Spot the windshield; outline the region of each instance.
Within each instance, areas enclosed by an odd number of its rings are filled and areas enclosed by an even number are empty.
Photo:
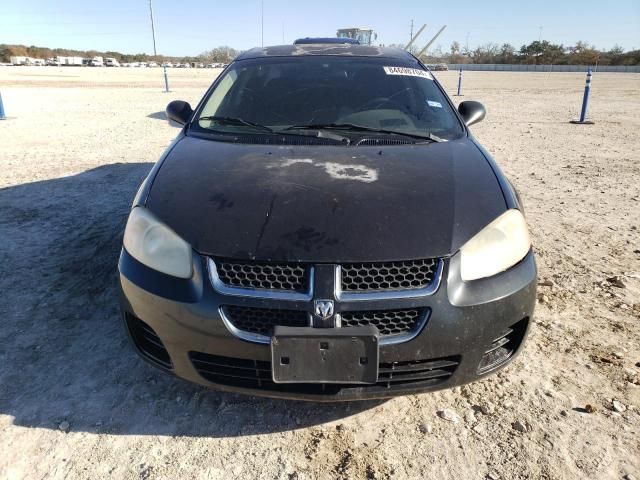
[[[449,140],[459,137],[463,132],[461,125],[430,73],[421,68],[419,64],[391,58],[323,56],[301,56],[297,57],[277,57],[237,61],[230,66],[208,97],[192,126],[196,130],[219,133],[273,135],[285,134],[330,135],[331,131],[344,137],[400,134]],[[377,130],[373,134],[366,129]]]

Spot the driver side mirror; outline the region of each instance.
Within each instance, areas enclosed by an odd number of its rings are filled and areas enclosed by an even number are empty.
[[[460,103],[458,107],[458,111],[467,126],[470,126],[481,121],[485,118],[486,114],[486,110],[484,106],[480,102],[474,101],[465,101]]]
[[[172,120],[182,125],[186,124],[189,120],[193,114],[193,110],[188,102],[183,101],[179,100],[176,100],[169,103],[166,108],[166,114],[169,120]]]

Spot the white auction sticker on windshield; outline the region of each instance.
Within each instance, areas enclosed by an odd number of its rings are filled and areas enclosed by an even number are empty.
[[[387,75],[393,75],[412,76],[425,78],[433,81],[433,78],[429,72],[424,70],[413,68],[394,66],[384,66],[384,70]]]

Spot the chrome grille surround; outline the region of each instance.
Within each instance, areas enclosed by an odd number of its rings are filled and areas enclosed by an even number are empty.
[[[298,269],[306,272],[308,291],[299,291],[235,286],[224,283],[218,272],[216,260],[207,257],[209,277],[214,290],[223,297],[219,300],[219,314],[227,329],[235,336],[243,340],[268,345],[271,340],[271,330],[275,325],[293,326],[314,326],[314,300],[320,298],[335,299],[335,328],[372,324],[380,328],[380,345],[396,344],[412,340],[420,334],[427,324],[431,311],[428,297],[438,290],[443,275],[444,259],[435,259],[417,262],[433,270],[428,283],[424,280],[418,287],[399,290],[361,291],[342,291],[342,266],[338,264],[295,264]],[[309,325],[304,325],[299,321],[292,323],[287,320],[292,312],[309,317]],[[239,318],[229,313],[229,308],[244,307],[248,310]],[[271,315],[255,317],[251,309],[271,311]],[[243,265],[252,262],[240,261],[228,261],[234,264]],[[376,268],[382,264],[389,264],[395,262],[375,262]],[[268,262],[255,262],[263,267]],[[373,265],[373,263],[364,263],[358,265]],[[333,294],[327,289],[333,287]],[[284,264],[272,263],[271,266]],[[282,311],[282,318],[277,314]]]
[[[413,297],[428,296],[434,294],[440,285],[445,262],[441,259],[433,259],[435,263],[435,270],[429,283],[420,288],[412,288],[396,290],[362,291],[344,291],[342,287],[342,265],[337,265],[335,282],[336,286],[336,297],[340,300],[346,301],[395,299]]]
[[[242,339],[258,343],[268,344],[271,340],[270,330],[276,325],[291,326],[311,326],[311,315],[305,311],[248,307],[232,305],[225,305],[218,308],[224,323],[232,333]]]
[[[249,307],[225,305],[220,307],[219,312],[222,319],[227,328],[238,338],[256,343],[269,344],[271,340],[271,335],[267,334],[275,325],[290,326],[312,326],[312,314],[303,311],[279,309],[267,309],[256,307]],[[386,310],[345,312],[337,314],[338,319],[337,324],[343,328],[347,328],[364,325],[371,325],[379,327],[380,335],[379,345],[387,345],[405,342],[415,338],[422,330],[426,324],[430,314],[430,308],[415,308],[413,309],[392,309]],[[283,315],[280,321],[278,315]],[[239,308],[242,312],[234,311]]]
[[[290,300],[311,300],[314,287],[314,269],[311,265],[306,268],[307,285],[305,291],[248,287],[234,285],[230,285],[224,282],[220,275],[216,262],[213,258],[209,257],[207,262],[210,280],[215,289],[222,294],[233,296]],[[230,263],[243,264],[248,262],[228,262]],[[282,266],[283,264],[273,264],[272,268],[278,265]],[[265,262],[259,265],[267,265]]]
[[[362,263],[349,263],[341,264],[341,291],[348,292],[397,291],[419,289],[425,288],[431,284],[437,271],[438,259],[422,259],[420,260]]]
[[[304,265],[292,263],[279,263],[245,262],[231,261],[223,259],[217,259],[215,264],[221,282],[231,287],[304,292],[308,289],[308,268]]]

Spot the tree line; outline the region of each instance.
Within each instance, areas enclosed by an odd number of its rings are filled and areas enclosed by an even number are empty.
[[[470,64],[527,64],[580,65],[640,65],[640,50],[625,51],[621,46],[615,46],[609,50],[599,50],[586,42],[580,41],[574,45],[568,46],[552,43],[546,40],[534,41],[517,49],[509,43],[500,44],[494,43],[488,43],[474,48],[462,47],[458,41],[452,42],[448,51],[444,51],[441,47],[434,49],[422,59],[429,63]]]
[[[44,59],[54,58],[58,56],[74,56],[86,58],[91,58],[98,56],[114,58],[121,63],[142,62],[148,62],[152,61],[161,62],[185,63],[190,62],[219,63],[228,63],[240,52],[230,47],[224,46],[215,48],[196,56],[184,56],[180,57],[161,55],[150,55],[142,53],[134,54],[125,54],[113,51],[80,50],[19,45],[0,44],[0,62],[10,62],[10,56],[23,56]]]
[[[640,50],[625,51],[621,46],[615,46],[609,50],[599,50],[586,42],[581,41],[573,45],[554,44],[546,40],[532,42],[517,49],[511,44],[488,43],[474,48],[463,46],[457,41],[452,42],[448,50],[437,47],[421,58],[428,63],[438,63],[461,64],[465,63],[484,64],[534,64],[581,65],[640,65]],[[241,51],[227,46],[220,46],[196,56],[186,56],[180,57],[160,55],[155,56],[142,53],[134,54],[124,54],[112,51],[77,50],[19,45],[0,44],[0,62],[9,62],[11,56],[25,56],[44,59],[59,56],[80,56],[84,58],[91,58],[95,56],[112,57],[122,63],[155,61],[160,62],[179,62],[228,63]],[[388,45],[399,47],[403,45]]]

